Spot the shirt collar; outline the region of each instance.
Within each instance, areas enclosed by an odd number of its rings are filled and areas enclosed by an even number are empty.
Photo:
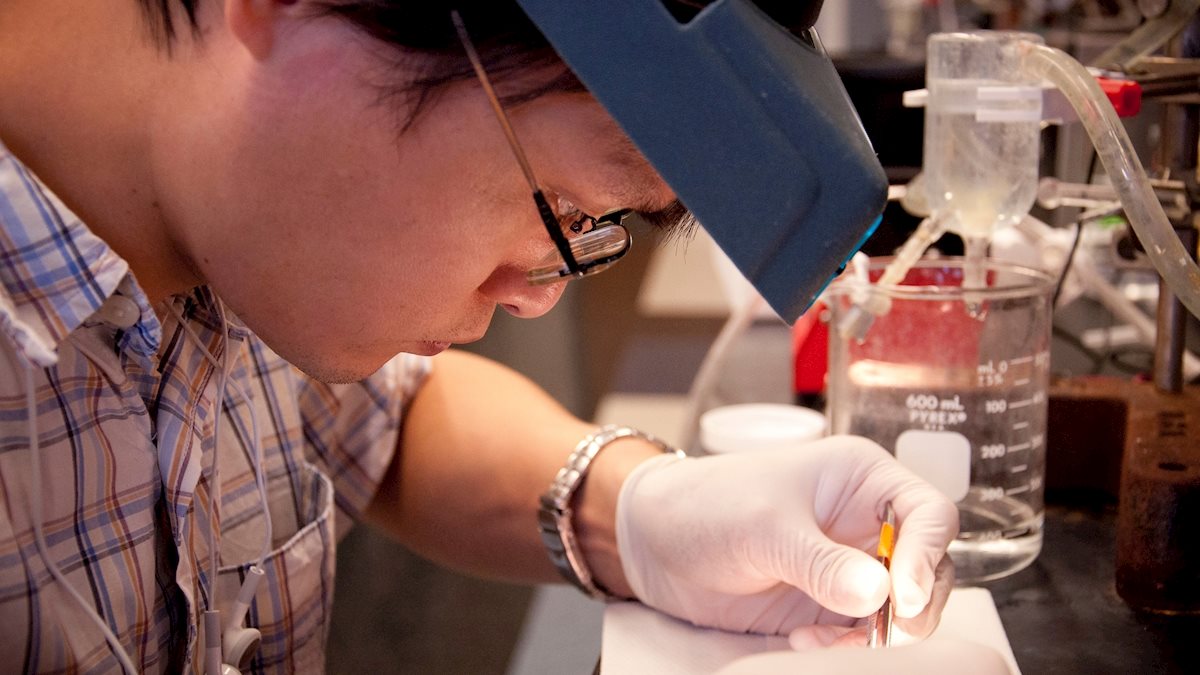
[[[113,294],[122,294],[135,302],[141,313],[137,323],[123,332],[118,346],[145,357],[156,354],[161,337],[161,326],[141,288],[134,282],[128,263],[92,232],[41,181],[0,143],[0,332],[7,334],[26,359],[45,368],[57,362],[56,352],[61,341],[96,313]]]

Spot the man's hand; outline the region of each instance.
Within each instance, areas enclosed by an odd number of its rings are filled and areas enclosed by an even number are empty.
[[[851,627],[880,607],[890,591],[894,601],[897,631],[915,638],[927,636],[935,627],[953,582],[953,570],[944,551],[959,529],[956,506],[869,440],[837,436],[782,451],[725,455],[695,459],[656,458],[643,463],[625,480],[617,508],[617,539],[625,575],[636,596],[646,604],[699,625],[739,632],[789,634],[797,648],[866,639],[865,632]],[[875,551],[884,505],[890,501],[896,511],[898,532],[890,573],[866,551]]]

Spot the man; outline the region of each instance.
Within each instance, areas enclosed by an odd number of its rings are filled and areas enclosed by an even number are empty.
[[[9,667],[26,671],[219,671],[221,662],[268,672],[320,670],[332,592],[333,545],[354,518],[365,517],[425,556],[474,573],[528,582],[556,580],[561,570],[594,595],[632,598],[705,626],[788,634],[799,647],[865,639],[855,624],[893,595],[900,629],[920,638],[935,626],[951,579],[943,553],[958,528],[955,507],[869,442],[836,437],[792,453],[684,460],[636,432],[601,430],[571,417],[526,380],[491,362],[444,349],[482,337],[496,306],[522,318],[542,315],[557,301],[563,285],[530,285],[526,275],[555,254],[503,127],[481,83],[491,73],[526,162],[569,237],[574,223],[627,207],[666,223],[681,213],[674,195],[510,3],[265,0],[11,0],[0,6],[0,330],[0,505],[0,647]],[[573,530],[572,558],[552,565],[534,528],[536,499],[553,483],[570,490],[573,514],[543,522],[552,538]],[[868,553],[886,502],[895,506],[901,530],[890,576]],[[575,447],[595,460],[584,470],[555,477]],[[261,633],[261,645],[243,648],[244,624]],[[465,55],[474,42],[481,53],[478,72]]]

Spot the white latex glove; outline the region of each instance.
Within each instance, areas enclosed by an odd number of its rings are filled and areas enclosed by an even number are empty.
[[[953,569],[944,551],[959,529],[956,506],[873,442],[855,436],[831,437],[785,450],[682,459],[666,456],[640,464],[623,484],[617,507],[617,539],[624,572],[638,599],[651,607],[702,626],[731,631],[789,635],[794,648],[867,640],[865,630],[850,628],[880,608],[891,589],[895,611],[894,635],[921,638],[934,631],[953,582]],[[890,574],[874,557],[885,504],[890,501],[897,517],[897,539]]]

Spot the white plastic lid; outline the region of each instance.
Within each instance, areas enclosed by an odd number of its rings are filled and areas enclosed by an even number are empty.
[[[708,452],[714,454],[787,448],[823,437],[826,429],[826,419],[820,412],[799,406],[782,404],[757,403],[726,406],[709,410],[700,417],[700,445]]]

